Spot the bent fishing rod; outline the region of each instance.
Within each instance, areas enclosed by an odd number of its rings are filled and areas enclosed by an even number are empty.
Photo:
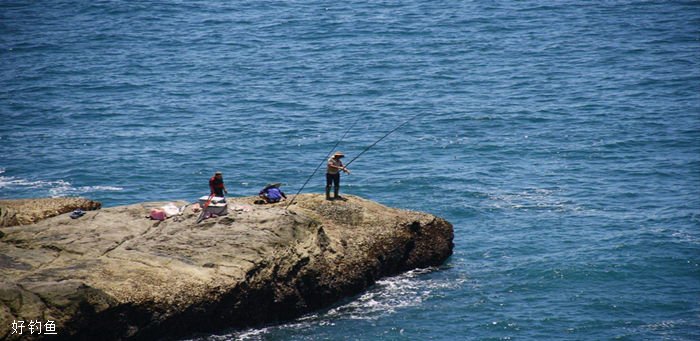
[[[361,118],[361,115],[345,132],[342,136],[331,149],[326,156],[318,165],[313,172],[307,179],[285,208],[285,210],[289,208],[303,189],[313,177],[326,160],[327,160],[340,143],[347,135],[350,131]]]
[[[354,126],[362,118],[358,118],[358,120],[354,122],[341,138],[340,138],[329,152],[324,160],[322,160],[311,175],[302,186],[285,208],[288,209],[310,180],[316,173],[317,171],[330,156],[331,154],[339,144],[346,136],[349,132]],[[344,166],[345,168],[349,165],[362,155],[384,139],[420,115],[420,113],[411,117],[387,133],[379,139],[369,146],[367,147]]]

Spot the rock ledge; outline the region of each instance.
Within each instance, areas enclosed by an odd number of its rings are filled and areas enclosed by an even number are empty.
[[[81,209],[85,211],[94,210],[101,208],[101,203],[83,198],[76,197],[74,198],[46,198],[28,199],[6,200],[0,200],[0,228],[10,226],[31,224],[47,218],[70,212],[76,209]]]
[[[91,211],[75,221],[64,214],[24,226],[7,227],[0,229],[0,338],[17,339],[10,327],[13,320],[54,320],[58,334],[49,339],[103,339],[160,339],[289,320],[304,313],[327,306],[343,298],[358,294],[380,278],[416,268],[440,265],[452,254],[454,230],[449,222],[429,214],[386,207],[362,198],[349,195],[345,201],[325,201],[322,195],[306,194],[298,197],[294,205],[285,211],[285,204],[253,205],[254,197],[229,199],[229,215],[205,220],[196,225],[197,214],[189,206],[179,218],[158,222],[146,219],[147,212],[166,203],[145,203]]]

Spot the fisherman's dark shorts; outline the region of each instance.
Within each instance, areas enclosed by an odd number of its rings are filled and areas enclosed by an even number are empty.
[[[340,186],[340,174],[339,172],[335,174],[326,174],[326,186],[329,187],[334,183],[336,188]]]

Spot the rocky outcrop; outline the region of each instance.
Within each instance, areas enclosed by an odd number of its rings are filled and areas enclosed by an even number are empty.
[[[41,220],[79,209],[86,211],[100,209],[101,203],[83,198],[75,197],[77,198],[47,198],[29,199],[7,200],[0,200],[0,227],[32,224]]]
[[[307,194],[298,197],[294,205],[285,210],[284,204],[253,205],[254,197],[229,199],[229,215],[196,222],[198,214],[188,207],[181,216],[158,222],[144,218],[149,210],[166,203],[148,203],[101,209],[74,220],[63,214],[32,225],[0,229],[0,338],[18,339],[9,328],[14,320],[55,320],[57,335],[50,339],[158,339],[287,320],[359,293],[379,278],[415,268],[439,265],[452,253],[453,228],[447,221],[429,214],[390,208],[352,195],[344,201],[326,201],[321,195]]]

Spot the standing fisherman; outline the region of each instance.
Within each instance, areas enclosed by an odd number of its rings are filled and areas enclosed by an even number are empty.
[[[214,195],[218,197],[224,197],[224,193],[228,193],[225,187],[221,171],[217,171],[214,176],[210,178],[209,183],[210,191],[210,195]]]
[[[345,167],[340,159],[344,157],[344,154],[341,152],[336,152],[332,157],[328,159],[327,165],[326,184],[325,192],[326,196],[326,200],[340,199],[342,200],[343,198],[339,196],[340,180],[340,170],[350,175],[350,171]],[[332,183],[334,186],[334,197],[335,198],[331,199],[330,195],[330,191]]]

